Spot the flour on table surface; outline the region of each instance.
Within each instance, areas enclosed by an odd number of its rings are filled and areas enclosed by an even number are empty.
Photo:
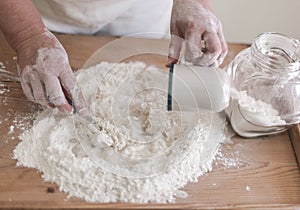
[[[16,139],[15,137],[20,133],[24,132],[26,130],[30,129],[35,114],[16,110],[14,107],[16,104],[20,104],[24,107],[31,106],[28,104],[23,99],[18,93],[21,87],[19,83],[19,79],[16,73],[11,70],[14,69],[10,66],[15,65],[16,56],[6,61],[0,61],[0,105],[1,109],[0,116],[0,125],[2,130],[2,134],[0,140],[8,144],[12,140]]]
[[[180,189],[190,182],[196,182],[198,177],[211,170],[213,161],[219,145],[226,137],[224,133],[225,119],[223,115],[208,112],[196,113],[166,111],[168,74],[154,67],[147,67],[142,63],[115,64],[103,62],[93,67],[78,71],[77,76],[78,83],[81,87],[93,119],[93,123],[77,115],[66,115],[54,110],[48,109],[39,114],[32,128],[20,135],[22,140],[14,150],[14,158],[18,160],[17,165],[35,168],[42,172],[44,180],[56,183],[62,191],[66,192],[71,197],[77,197],[90,202],[131,202],[144,203],[153,202],[157,203],[174,202],[176,197],[184,198],[189,195]]]

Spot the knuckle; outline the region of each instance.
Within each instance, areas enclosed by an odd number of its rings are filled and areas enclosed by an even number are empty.
[[[188,28],[188,29],[193,31],[197,29],[198,28],[198,24],[197,21],[193,20],[195,19],[189,18],[188,18],[185,24]]]
[[[39,72],[38,74],[37,70],[33,69],[32,71],[28,72],[28,76],[29,74],[30,79],[34,80],[38,80],[39,78]]]
[[[180,26],[180,28],[186,28],[190,30],[194,30],[198,27],[198,23],[195,19],[191,17],[187,17],[186,19],[182,20],[177,20],[176,23],[177,26]]]
[[[207,23],[208,30],[207,31],[215,33],[218,33],[216,32],[220,29],[221,25],[220,21],[217,19],[210,19]]]

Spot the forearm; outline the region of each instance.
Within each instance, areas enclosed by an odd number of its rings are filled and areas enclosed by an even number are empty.
[[[20,50],[22,43],[26,42],[26,40],[32,37],[36,36],[40,34],[44,31],[44,25],[40,16],[38,12],[33,4],[30,0],[0,0],[0,28],[4,35],[7,41],[13,49],[17,52]]]

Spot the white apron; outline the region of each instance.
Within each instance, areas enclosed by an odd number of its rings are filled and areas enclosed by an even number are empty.
[[[47,28],[52,31],[71,34],[106,34],[118,36],[122,36],[131,35],[139,33],[139,37],[149,37],[149,33],[159,33],[160,35],[155,36],[156,38],[165,37],[169,34],[169,26],[172,3],[172,0],[33,0],[36,7],[38,9]]]

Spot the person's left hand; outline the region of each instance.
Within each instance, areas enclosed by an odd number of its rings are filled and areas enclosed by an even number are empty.
[[[53,107],[52,108],[57,107],[61,112],[70,113],[73,111],[72,106],[68,103],[67,99],[71,99],[76,112],[82,115],[86,115],[87,113],[86,105],[81,90],[76,81],[76,78],[70,66],[67,53],[61,44],[53,34],[50,31],[46,30],[45,31],[22,42],[17,52],[17,68],[23,90],[28,100],[39,104],[45,108]]]
[[[178,61],[184,39],[186,43],[185,60],[195,65],[208,66],[215,64],[218,66],[222,63],[227,53],[227,45],[223,33],[221,23],[211,11],[208,0],[174,0],[171,21],[171,35],[172,35],[169,48],[169,56],[167,66]]]

